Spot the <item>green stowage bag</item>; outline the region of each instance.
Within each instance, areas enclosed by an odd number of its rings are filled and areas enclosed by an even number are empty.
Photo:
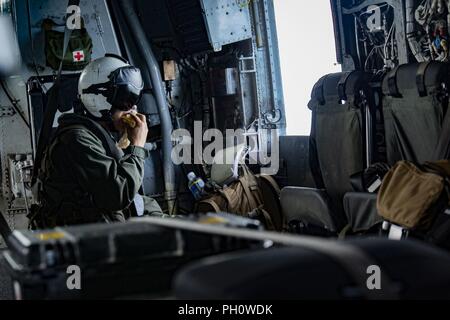
[[[45,35],[45,48],[46,62],[48,66],[55,70],[58,70],[62,59],[63,60],[62,69],[62,70],[73,71],[82,70],[91,60],[91,56],[93,47],[92,40],[84,26],[84,22],[83,21],[81,29],[76,29],[72,31],[66,53],[63,59],[62,58],[64,46],[64,32],[61,32],[53,30],[55,23],[49,19],[45,19],[43,23],[43,28]]]

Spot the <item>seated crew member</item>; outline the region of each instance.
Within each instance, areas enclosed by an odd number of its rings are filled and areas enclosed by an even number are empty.
[[[136,106],[141,96],[144,85],[139,69],[133,67],[120,57],[111,55],[90,62],[82,72],[78,86],[78,92],[85,110],[85,115],[68,114],[59,117],[59,126],[54,138],[46,150],[38,176],[39,204],[32,211],[30,219],[32,228],[39,229],[78,224],[102,222],[121,222],[132,216],[147,214],[162,214],[160,207],[154,199],[140,196],[138,192],[142,185],[144,170],[144,162],[149,153],[143,148],[147,138],[148,130],[145,116],[136,113]],[[118,147],[117,140],[113,136],[123,136],[126,132],[130,145],[123,150]]]

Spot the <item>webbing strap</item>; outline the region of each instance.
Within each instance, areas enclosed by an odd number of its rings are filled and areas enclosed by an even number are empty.
[[[257,210],[263,214],[266,224],[266,227],[270,230],[276,230],[275,226],[273,222],[273,220],[270,214],[266,210],[262,208],[262,204],[261,207]]]
[[[425,81],[425,74],[432,61],[428,61],[428,62],[421,63],[418,68],[416,75],[416,83],[418,91],[420,97],[423,97],[427,95],[427,91]]]
[[[344,72],[338,83],[338,93],[341,100],[347,101],[348,99],[346,92],[346,84],[350,76],[352,75],[353,71],[349,72]]]
[[[257,208],[261,205],[256,202],[256,201],[250,189],[250,185],[248,183],[248,178],[253,176],[252,175],[247,167],[248,166],[243,166],[243,169],[244,175],[240,180],[240,182],[242,186],[248,200],[251,208]]]
[[[397,74],[400,66],[398,66],[395,68],[389,73],[387,81],[388,81],[388,86],[389,94],[394,97],[400,97],[401,95],[398,88],[397,81]]]
[[[54,85],[54,90],[51,90],[46,110],[45,111],[42,127],[39,136],[38,144],[35,157],[35,161],[32,178],[32,185],[36,184],[39,169],[41,165],[42,160],[45,148],[46,148],[50,140],[52,129],[52,127],[58,106],[58,97],[60,92],[61,76],[63,64],[63,61],[67,51],[71,35],[73,30],[67,27],[67,23],[66,22],[64,33],[63,55],[63,59],[61,59],[56,79]],[[81,0],[68,0],[67,7],[75,5],[75,6],[79,6]],[[69,12],[66,16],[66,21],[69,16]]]

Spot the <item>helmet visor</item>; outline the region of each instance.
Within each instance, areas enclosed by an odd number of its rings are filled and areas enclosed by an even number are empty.
[[[139,69],[131,66],[126,66],[118,69],[111,74],[110,77],[113,89],[113,92],[109,102],[113,105],[112,106],[120,110],[127,111],[131,109],[134,105],[138,104],[142,96],[142,92],[144,87],[144,83]]]

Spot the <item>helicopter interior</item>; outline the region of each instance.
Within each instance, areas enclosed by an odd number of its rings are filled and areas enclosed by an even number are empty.
[[[146,116],[149,128],[148,148],[152,156],[146,161],[142,192],[158,201],[169,219],[150,217],[135,219],[122,225],[98,225],[76,226],[33,232],[28,229],[28,213],[33,202],[32,185],[33,167],[41,150],[39,138],[55,131],[60,114],[83,112],[76,89],[81,69],[59,71],[51,62],[52,49],[44,21],[52,21],[52,29],[64,37],[68,17],[67,2],[58,0],[1,0],[0,12],[12,17],[22,58],[21,71],[2,80],[0,119],[1,215],[12,232],[1,243],[5,248],[0,262],[0,298],[40,299],[44,298],[139,297],[193,299],[450,299],[450,254],[450,208],[447,203],[437,212],[426,229],[418,229],[389,219],[380,210],[380,197],[383,180],[400,161],[422,164],[450,158],[450,134],[449,92],[450,88],[449,45],[450,1],[431,0],[331,0],[338,62],[343,71],[322,76],[313,87],[308,107],[312,113],[311,136],[287,136],[283,91],[273,0],[106,0],[78,1],[82,19],[82,30],[89,35],[90,50],[73,50],[74,62],[87,62],[108,54],[120,55],[142,71],[146,89],[137,110]],[[201,135],[210,128],[223,132],[240,129],[248,141],[255,139],[257,145],[243,159],[248,161],[252,153],[269,155],[271,164],[260,158],[247,166],[256,174],[262,174],[276,163],[278,168],[270,174],[279,186],[277,197],[271,197],[273,189],[265,189],[264,199],[271,199],[271,211],[279,211],[283,221],[277,230],[267,230],[257,221],[227,213],[198,215],[197,204],[188,187],[187,173],[192,172],[206,181],[230,169],[194,160],[177,166],[171,160],[172,149],[180,141],[173,141],[172,130],[180,130],[195,133],[199,125]],[[79,292],[66,290],[64,266],[78,264],[90,272],[85,281],[89,289]],[[366,287],[368,267],[381,266],[384,287],[376,291]],[[119,283],[112,290],[109,284],[114,277]]]

